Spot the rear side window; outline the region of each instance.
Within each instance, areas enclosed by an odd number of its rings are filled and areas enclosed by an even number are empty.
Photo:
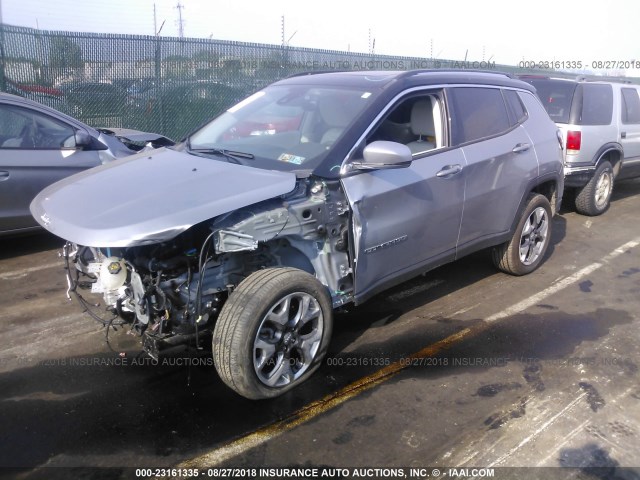
[[[469,87],[457,87],[450,90],[453,111],[452,138],[453,146],[495,135],[510,129],[510,123],[501,89]]]
[[[611,123],[613,110],[613,93],[611,85],[595,84],[586,84],[580,84],[583,90],[582,95],[582,106],[580,118],[578,123],[582,125],[607,125]]]
[[[622,96],[622,116],[621,121],[625,124],[640,124],[640,97],[637,90],[634,88],[621,88]]]
[[[523,122],[527,117],[527,113],[516,91],[510,90],[503,90],[511,123],[511,125],[515,125]]]
[[[542,104],[553,121],[559,123],[569,123],[570,114],[572,101],[577,84],[576,82],[560,80],[538,79],[523,79],[535,87]]]

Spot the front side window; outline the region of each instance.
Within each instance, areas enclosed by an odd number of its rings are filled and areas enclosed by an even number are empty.
[[[188,138],[188,150],[194,154],[215,154],[221,150],[238,161],[256,167],[280,170],[313,169],[319,165],[331,149],[353,124],[364,109],[372,100],[374,94],[365,90],[354,88],[310,85],[276,85],[256,93],[228,110]]]
[[[444,146],[444,141],[441,102],[442,92],[437,91],[415,94],[403,99],[393,106],[385,116],[367,137],[366,143],[370,143],[377,140],[391,141],[407,145],[415,156]]]
[[[622,96],[622,123],[627,124],[640,124],[640,99],[637,88],[621,88]]]
[[[468,87],[456,87],[451,89],[452,121],[452,142],[454,146],[488,137],[507,131],[510,127],[509,119],[503,97],[500,89],[496,88]]]
[[[68,125],[39,112],[9,105],[0,105],[0,149],[51,149],[74,148],[75,144],[74,138],[75,130]]]

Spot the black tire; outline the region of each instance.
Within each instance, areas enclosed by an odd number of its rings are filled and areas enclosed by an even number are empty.
[[[600,215],[606,211],[610,205],[610,200],[613,190],[614,178],[612,166],[609,161],[603,161],[597,168],[593,176],[587,184],[576,192],[575,206],[577,211],[583,215],[594,216]]]
[[[551,239],[552,216],[550,203],[544,195],[531,193],[528,198],[526,205],[522,211],[519,221],[511,240],[492,249],[492,258],[496,267],[506,273],[518,276],[527,274],[537,269],[543,259]]]
[[[262,399],[275,397],[282,394],[303,382],[319,367],[326,353],[332,331],[332,303],[327,289],[313,275],[294,268],[269,268],[250,274],[232,293],[223,307],[214,329],[212,343],[214,364],[220,377],[228,386],[239,394],[250,399]],[[295,320],[304,313],[307,318],[303,323]]]

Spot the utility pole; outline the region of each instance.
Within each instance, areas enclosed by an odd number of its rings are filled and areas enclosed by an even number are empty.
[[[281,37],[282,47],[289,47],[290,42],[297,32],[297,30],[285,40],[286,36],[285,35],[285,18],[283,15],[281,18]]]
[[[185,7],[178,0],[178,2],[175,8],[178,10],[178,34],[180,38],[184,38],[184,23],[185,23],[182,16],[182,11]]]
[[[369,54],[374,55],[375,55],[375,37],[372,38],[371,28],[370,30],[369,28]]]

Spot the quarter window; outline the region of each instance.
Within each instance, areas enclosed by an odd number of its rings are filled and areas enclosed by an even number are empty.
[[[503,90],[504,93],[508,111],[510,116],[511,124],[514,125],[521,123],[527,118],[527,113],[519,97],[517,92],[513,90]]]
[[[621,88],[622,96],[622,123],[627,124],[640,124],[640,97],[636,88]]]
[[[452,89],[453,124],[452,128],[453,144],[458,145],[501,133],[511,128],[504,100],[500,89],[494,88],[458,87]]]

